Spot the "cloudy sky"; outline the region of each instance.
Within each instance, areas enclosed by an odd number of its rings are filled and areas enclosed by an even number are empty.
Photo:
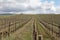
[[[31,13],[60,13],[60,0],[0,0],[0,12],[10,12],[10,13],[14,12],[18,12]]]

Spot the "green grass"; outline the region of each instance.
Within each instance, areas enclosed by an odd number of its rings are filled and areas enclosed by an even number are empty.
[[[8,37],[7,35],[4,39],[3,37],[3,40],[15,40],[15,36],[11,35]]]
[[[43,35],[43,40],[53,40],[49,37],[48,33],[47,35],[43,27],[42,28],[42,24],[41,26],[38,22],[37,25],[39,32],[40,35]]]
[[[29,28],[24,30],[19,34],[17,35],[19,36],[15,36],[11,34],[12,35],[3,39],[6,40],[32,40],[32,34],[30,26]],[[28,31],[27,32],[27,30],[28,30]]]
[[[29,23],[25,26],[24,25],[23,30],[20,31],[16,30],[20,33],[16,35],[18,36],[16,36],[12,34],[11,35],[10,37],[6,37],[6,40],[8,39],[13,40],[33,40],[32,37],[32,27],[31,22]]]
[[[6,38],[4,38],[4,40],[33,40],[33,33],[32,33],[33,30],[32,29],[33,26],[31,24],[32,22],[30,22],[27,26],[24,26],[25,27],[22,31],[18,31],[19,29],[17,31],[20,32],[16,37],[15,35],[12,34],[9,37],[8,36]],[[49,34],[46,33],[48,31],[45,31],[45,29],[42,27],[42,25],[39,24],[38,20],[39,18],[44,18],[45,16],[44,15],[38,16],[38,15],[32,16],[33,17],[37,19],[36,24],[38,25],[36,27],[38,27],[39,33],[40,35],[43,35],[43,40],[52,40],[50,37]],[[2,18],[2,19],[7,18],[7,19],[11,17],[16,17],[17,19],[19,17],[22,19],[23,18],[23,21],[24,21],[30,17],[31,17],[31,16],[28,17],[27,15],[19,15],[19,16],[17,15],[17,16],[12,16],[11,15],[9,16],[9,15],[5,15],[5,16],[0,15],[0,18]],[[19,23],[18,24],[16,24],[18,28],[20,24]],[[14,25],[12,29],[14,29]],[[48,18],[45,18],[48,19]],[[18,17],[17,16],[18,16]],[[27,18],[26,17],[27,17]],[[45,20],[45,19],[44,19]],[[49,20],[48,21],[49,21]],[[22,28],[22,27],[21,28]]]

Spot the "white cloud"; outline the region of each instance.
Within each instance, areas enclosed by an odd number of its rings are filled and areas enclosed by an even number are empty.
[[[56,9],[54,5],[54,1],[51,1],[51,10],[56,11]]]
[[[56,11],[56,9],[54,5],[54,1],[51,1],[50,3],[47,1],[46,1],[42,4],[42,8],[44,12],[45,13],[49,12],[49,9],[51,13],[51,11],[54,12]]]
[[[0,0],[0,2],[3,2],[5,0]]]
[[[29,5],[30,3],[30,6],[34,7],[42,5],[40,4],[42,3],[38,0],[30,0]]]
[[[10,11],[14,11],[12,12],[17,11],[21,10],[20,11],[21,13],[21,11],[25,12],[24,11],[29,12],[33,12],[40,13],[38,12],[42,13],[41,12],[45,13],[50,11],[50,13],[52,9],[53,12],[57,10],[56,9],[54,5],[54,1],[52,1],[49,3],[48,1],[42,2],[40,1],[42,0],[0,0],[0,11],[4,12],[5,11],[9,10]],[[2,11],[2,9],[3,9],[3,10]]]
[[[60,6],[57,6],[56,9],[56,14],[60,14]]]
[[[3,7],[1,3],[0,5],[0,9],[4,8]]]

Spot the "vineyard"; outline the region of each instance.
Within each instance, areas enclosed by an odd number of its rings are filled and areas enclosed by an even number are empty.
[[[60,15],[56,14],[57,15],[51,14],[46,14],[32,15],[24,14],[21,14],[17,15],[6,15],[0,16],[0,40],[60,40]]]

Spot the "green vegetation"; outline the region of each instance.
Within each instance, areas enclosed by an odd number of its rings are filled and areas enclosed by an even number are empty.
[[[35,24],[36,29],[39,29],[37,30],[38,34],[36,35],[42,35],[43,36],[43,40],[55,40],[55,39],[59,40],[58,35],[60,35],[59,32],[60,20],[59,22],[60,18],[60,15],[48,14],[44,14],[34,15],[30,15],[24,14],[26,15],[23,14],[19,14],[21,15],[0,15],[0,40],[33,40],[33,23],[34,25],[36,21],[36,26]],[[35,31],[36,31],[36,30],[35,29]]]

